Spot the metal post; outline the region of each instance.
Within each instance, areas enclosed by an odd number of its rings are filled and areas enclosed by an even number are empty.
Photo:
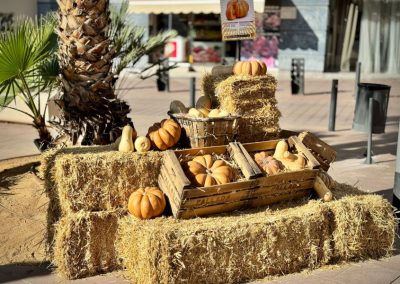
[[[368,126],[368,140],[367,153],[367,157],[365,163],[367,164],[371,164],[373,163],[372,158],[372,141],[373,123],[373,108],[374,100],[373,98],[369,98],[369,107]]]
[[[360,78],[361,66],[361,62],[358,62],[356,66],[356,76],[354,92],[353,96],[355,96],[356,97],[358,93],[358,85],[360,82]]]
[[[236,60],[239,61],[240,61],[241,55],[241,42],[242,41],[238,40],[236,42]]]
[[[329,121],[328,130],[331,131],[335,131],[336,112],[337,99],[338,85],[338,81],[339,80],[335,79],[333,80],[332,81],[331,97],[330,110]]]
[[[190,80],[190,89],[191,103],[191,107],[195,107],[195,96],[196,86],[195,77],[191,77]]]
[[[393,199],[392,203],[396,208],[400,210],[400,120],[399,122],[398,138],[397,145],[396,165],[395,174],[395,178],[393,192]],[[400,217],[400,212],[398,212],[396,213],[397,217]]]

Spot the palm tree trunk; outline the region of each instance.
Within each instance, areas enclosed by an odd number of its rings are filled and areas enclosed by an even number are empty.
[[[52,137],[48,129],[44,118],[42,115],[39,115],[34,118],[33,123],[34,128],[38,131],[39,137],[39,139],[36,139],[38,144],[38,148],[42,151],[46,150],[51,144],[52,142]]]
[[[84,137],[84,144],[103,144],[112,142],[119,134],[122,127],[131,121],[127,116],[130,110],[127,104],[116,97],[113,87],[113,76],[110,71],[111,67],[111,61],[115,52],[111,47],[107,34],[109,19],[109,0],[58,0],[59,8],[59,25],[57,32],[59,39],[59,58],[61,70],[62,95],[59,104],[63,112],[63,119],[61,126],[65,132],[71,136],[74,144],[78,141],[78,137]]]

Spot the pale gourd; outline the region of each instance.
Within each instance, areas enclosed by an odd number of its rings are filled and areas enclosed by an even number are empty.
[[[212,118],[219,117],[220,111],[219,109],[213,109],[209,112],[208,117]]]
[[[135,148],[137,152],[142,153],[148,152],[150,150],[151,146],[151,142],[147,137],[143,136],[138,136],[140,137],[137,137],[134,144],[134,148]]]
[[[229,113],[224,110],[217,109],[213,109],[209,112],[208,117],[211,118],[221,117],[225,117],[229,116]]]
[[[210,110],[211,108],[212,103],[210,98],[206,96],[201,96],[197,101],[195,106],[197,110],[198,109],[205,109]]]
[[[201,118],[205,117],[204,114],[197,109],[195,108],[191,108],[188,113],[188,114],[190,117]]]
[[[125,125],[122,131],[121,140],[119,144],[118,150],[121,152],[133,152],[134,150],[133,137],[133,133],[134,129],[129,125]]]
[[[187,108],[185,106],[182,102],[178,100],[175,100],[171,102],[170,107],[170,111],[173,113],[182,113],[184,114],[188,112]]]
[[[280,140],[277,144],[273,158],[274,158],[282,163],[287,169],[292,171],[296,171],[304,169],[306,162],[304,157],[300,154],[294,154],[289,152],[288,149],[288,145],[285,140]]]

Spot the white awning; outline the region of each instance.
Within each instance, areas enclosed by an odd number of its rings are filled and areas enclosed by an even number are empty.
[[[166,14],[173,13],[173,14],[184,13],[184,14],[193,13],[197,14],[204,13],[206,14],[211,13],[219,14],[221,9],[219,0],[130,0],[130,4],[128,12],[138,14],[160,14],[162,13]],[[254,7],[256,12],[263,13],[264,11],[265,0],[254,0]]]

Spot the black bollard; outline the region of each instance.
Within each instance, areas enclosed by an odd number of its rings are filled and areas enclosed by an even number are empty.
[[[393,206],[400,210],[400,120],[399,122],[398,138],[397,145],[396,165],[395,174],[395,176],[393,192],[393,200],[392,202]],[[400,217],[400,212],[395,213],[399,219]]]
[[[368,138],[367,153],[367,157],[365,163],[367,164],[371,164],[373,163],[372,158],[372,141],[373,123],[373,108],[374,100],[373,98],[369,98],[369,106],[368,125]]]
[[[195,77],[191,77],[190,80],[190,89],[191,103],[191,107],[195,107],[195,101],[196,97],[195,99],[196,85],[196,79]]]
[[[335,79],[333,80],[332,81],[331,97],[330,110],[329,121],[328,130],[331,131],[335,131],[336,112],[337,100],[338,85],[338,81],[339,80]]]

